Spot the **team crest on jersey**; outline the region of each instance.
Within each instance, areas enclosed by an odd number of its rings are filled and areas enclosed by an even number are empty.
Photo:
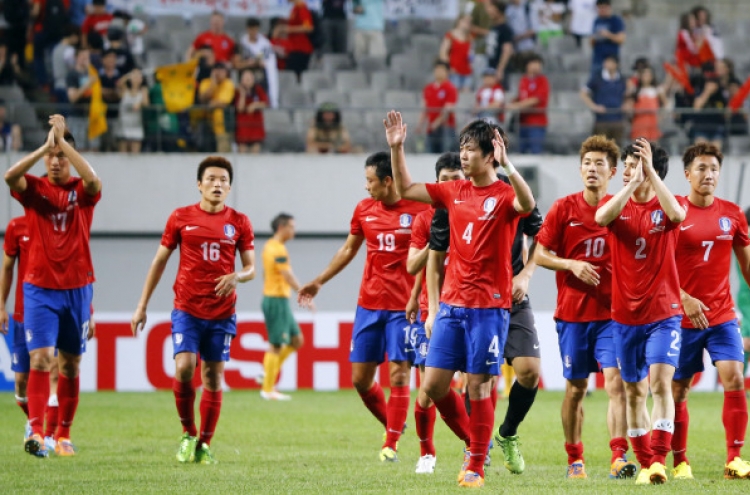
[[[497,201],[494,197],[490,197],[485,200],[483,204],[483,211],[488,214],[492,212],[495,208]]]
[[[353,338],[350,342],[350,352],[353,352],[355,347],[354,341]]]
[[[429,346],[428,343],[424,342],[420,344],[419,349],[419,353],[421,357],[426,358],[429,350]]]
[[[413,219],[412,215],[408,214],[402,214],[399,219],[400,225],[403,228],[409,228],[412,224]]]
[[[663,224],[664,220],[664,214],[662,210],[656,210],[651,213],[651,219],[654,225],[659,226]]]
[[[175,345],[178,345],[182,343],[183,339],[183,335],[180,333],[175,333],[174,335],[174,339]]]
[[[236,233],[236,230],[234,226],[230,224],[225,224],[224,227],[224,234],[230,239],[234,237]]]
[[[76,202],[77,198],[77,194],[75,190],[71,190],[73,191],[70,191],[68,197],[68,201],[69,203],[73,203]]]
[[[731,221],[729,218],[725,217],[720,217],[719,220],[719,226],[722,231],[726,234],[731,230]]]

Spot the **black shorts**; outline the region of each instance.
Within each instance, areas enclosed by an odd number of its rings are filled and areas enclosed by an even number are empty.
[[[538,335],[535,326],[533,313],[528,299],[520,304],[514,305],[511,310],[509,330],[504,350],[504,357],[508,364],[512,364],[512,360],[517,357],[531,357],[540,358],[540,353]]]

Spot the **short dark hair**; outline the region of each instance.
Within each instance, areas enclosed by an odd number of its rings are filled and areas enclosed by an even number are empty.
[[[507,4],[505,1],[501,0],[490,0],[490,4],[496,8],[500,13],[504,15],[507,8]]]
[[[433,68],[442,67],[444,68],[448,71],[450,71],[450,64],[440,59],[438,59],[433,63]]]
[[[92,0],[92,4],[96,6],[105,6],[106,4],[106,0]]]
[[[114,55],[117,56],[117,52],[116,50],[112,48],[109,48],[105,50],[102,55],[102,58],[105,58],[110,55]]]
[[[280,227],[283,227],[289,224],[289,221],[295,218],[291,215],[283,212],[275,216],[271,223],[271,227],[274,234],[278,231]]]
[[[365,168],[374,166],[376,175],[381,182],[387,177],[393,178],[392,166],[391,161],[390,153],[384,152],[377,152],[367,157],[365,164]]]
[[[687,148],[684,153],[682,158],[685,170],[687,170],[693,161],[700,156],[712,156],[716,158],[721,166],[723,162],[723,155],[720,149],[714,145],[709,143],[697,143]]]
[[[443,170],[455,171],[456,170],[461,170],[460,154],[456,152],[446,152],[441,155],[438,159],[436,163],[435,168],[436,178],[439,178],[440,172]]]
[[[261,25],[260,21],[259,19],[254,17],[249,17],[246,22],[246,26],[247,28],[256,27],[260,27]]]
[[[65,141],[69,144],[75,149],[76,147],[76,143],[75,139],[73,135],[67,127],[66,128],[63,137]]]
[[[611,5],[611,0],[597,0],[596,3],[597,6],[602,5]]]
[[[62,32],[62,36],[65,38],[75,35],[79,37],[79,39],[81,35],[81,31],[79,27],[73,24],[67,24],[69,25],[65,25]]]
[[[650,145],[652,150],[652,158],[653,166],[659,177],[663,180],[667,175],[669,167],[669,156],[666,150],[655,143],[650,141]],[[621,156],[621,160],[625,161],[628,156],[638,157],[637,153],[637,149],[633,143],[632,143],[623,149]]]
[[[490,154],[494,154],[494,146],[492,142],[494,138],[494,131],[497,130],[502,138],[507,149],[510,144],[508,137],[504,130],[498,125],[482,119],[477,119],[466,125],[461,131],[458,143],[462,146],[472,141],[478,146],[484,155]],[[499,165],[495,160],[495,168]]]
[[[539,54],[535,53],[531,53],[526,59],[524,66],[524,68],[527,68],[530,63],[534,62],[538,62],[543,65],[544,65],[544,61],[543,57]]]
[[[219,156],[209,156],[202,161],[199,165],[197,172],[197,178],[198,182],[201,182],[206,169],[210,167],[215,167],[224,169],[228,171],[230,186],[233,179],[233,169],[231,164],[226,158]]]

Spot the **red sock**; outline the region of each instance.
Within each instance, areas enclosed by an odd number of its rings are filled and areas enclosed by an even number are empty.
[[[376,381],[371,388],[364,394],[360,393],[360,396],[365,405],[368,409],[385,428],[387,424],[387,406],[383,391],[379,384]]]
[[[209,445],[213,436],[220,416],[222,401],[222,391],[220,390],[214,392],[209,391],[204,388],[202,392],[200,404],[199,406],[201,418],[199,446],[202,443]]]
[[[44,437],[54,437],[56,430],[58,426],[59,412],[59,406],[52,406],[48,405],[46,410],[45,417],[45,426]]]
[[[468,449],[470,444],[469,419],[464,403],[458,393],[451,389],[447,395],[439,400],[434,400],[434,404],[440,413],[441,417],[446,424],[460,440],[464,441]]]
[[[21,408],[27,418],[27,420],[29,419],[28,398],[20,398],[16,395],[16,401],[17,405]]]
[[[30,425],[34,434],[43,435],[43,430],[44,414],[50,391],[49,382],[49,372],[36,370],[30,370],[27,388],[27,395]]]
[[[673,453],[673,462],[675,467],[684,462],[689,463],[686,455],[689,424],[689,414],[687,406],[687,401],[682,402],[675,402],[674,433],[672,437],[671,445]]]
[[[722,417],[725,430],[725,434],[727,447],[727,464],[735,458],[740,456],[740,452],[744,444],[745,436],[748,420],[748,415],[747,402],[744,390],[738,391],[724,391],[724,403]]]
[[[385,445],[397,451],[397,444],[402,432],[408,413],[408,408],[410,400],[410,396],[409,385],[404,386],[392,386],[389,400],[387,406],[387,424],[386,429],[387,433]]]
[[[653,454],[651,447],[651,435],[647,431],[645,434],[637,436],[630,436],[630,442],[635,456],[641,467],[642,468],[648,468],[651,466]]]
[[[422,408],[416,400],[414,411],[416,431],[420,444],[421,456],[430,455],[435,456],[435,450],[433,440],[433,435],[436,416],[436,407],[432,405],[426,409]]]
[[[565,449],[568,456],[568,465],[570,465],[577,461],[584,461],[583,454],[584,450],[584,446],[582,442],[579,442],[575,444],[571,444],[566,442],[565,445]]]
[[[671,450],[673,433],[671,432],[659,429],[653,429],[651,436],[651,444],[653,453],[652,464],[657,462],[664,465],[666,461],[666,457]]]
[[[614,463],[616,460],[625,458],[626,453],[628,450],[628,443],[626,438],[622,437],[616,437],[612,438],[609,445],[612,453],[611,458],[611,463]]]
[[[493,407],[493,411],[496,407],[498,400],[498,394],[497,389],[498,388],[494,387],[491,389],[491,393],[490,397],[492,402]]]
[[[177,411],[183,428],[183,432],[187,432],[191,436],[197,436],[197,432],[195,424],[194,413],[194,405],[196,394],[195,389],[191,381],[183,382],[173,379],[173,390]]]
[[[58,381],[58,388],[57,392],[59,405],[58,416],[58,425],[55,439],[66,438],[70,438],[70,431],[79,401],[79,377],[72,378],[68,378],[60,373]]]
[[[472,411],[470,419],[470,446],[469,451],[471,452],[470,461],[467,470],[477,473],[484,478],[484,463],[491,436],[494,423],[494,410],[490,397],[480,400],[471,400],[471,407]]]

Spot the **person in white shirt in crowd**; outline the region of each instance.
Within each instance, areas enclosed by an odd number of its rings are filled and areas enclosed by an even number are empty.
[[[483,73],[481,82],[481,86],[477,89],[474,111],[476,117],[499,125],[503,123],[504,119],[505,92],[502,86],[498,81],[496,71],[491,68],[487,68]]]
[[[569,0],[568,5],[568,10],[570,13],[569,32],[575,38],[578,47],[582,47],[582,40],[592,35],[594,22],[597,16],[596,0]]]
[[[268,93],[271,108],[277,108],[279,103],[279,79],[277,57],[270,40],[260,32],[260,21],[256,18],[248,18],[246,25],[246,33],[241,36],[239,43],[239,50],[234,59],[234,67],[240,72],[245,69],[251,69],[255,77],[255,81],[263,86]]]
[[[542,47],[547,47],[549,39],[563,36],[563,17],[565,13],[565,5],[555,0],[534,0],[531,6],[537,37],[537,41]]]

